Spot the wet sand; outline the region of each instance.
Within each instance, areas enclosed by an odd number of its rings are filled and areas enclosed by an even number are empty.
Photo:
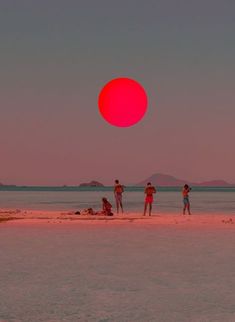
[[[97,321],[148,322],[162,321],[167,322],[178,321],[182,322],[235,321],[235,303],[235,257],[234,253],[235,237],[235,227],[233,217],[221,215],[200,215],[187,216],[168,214],[156,214],[151,217],[144,217],[139,214],[127,214],[110,217],[79,216],[72,213],[29,211],[9,211],[1,210],[0,218],[11,219],[0,223],[0,255],[1,259],[0,272],[0,322],[20,322],[51,322],[72,321],[93,322]]]

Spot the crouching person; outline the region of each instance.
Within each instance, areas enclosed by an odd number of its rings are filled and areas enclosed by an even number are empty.
[[[113,216],[112,210],[111,212],[112,207],[111,203],[107,200],[108,199],[104,197],[103,199],[102,197],[102,201],[103,205],[102,206],[103,210],[103,214],[107,216]]]

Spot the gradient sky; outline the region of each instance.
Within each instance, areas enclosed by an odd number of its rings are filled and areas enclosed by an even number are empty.
[[[235,131],[235,40],[235,0],[200,0],[196,1],[166,0],[83,0],[36,0],[26,1],[1,0],[0,8],[0,181],[9,184],[59,185],[64,184],[78,184],[95,178],[106,184],[112,184],[117,177],[125,184],[137,182],[156,172],[166,173],[185,179],[197,181],[221,178],[235,183],[235,151],[234,147]],[[136,79],[146,88],[149,100],[148,112],[140,123],[130,128],[117,128],[109,125],[100,117],[97,105],[97,96],[105,83],[116,77],[128,77]]]

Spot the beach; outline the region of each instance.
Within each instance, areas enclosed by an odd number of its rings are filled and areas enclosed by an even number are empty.
[[[1,209],[0,218],[11,219],[0,223],[1,262],[0,271],[1,282],[0,297],[0,322],[63,321],[121,321],[125,322],[136,321],[162,321],[167,322],[178,321],[182,322],[235,321],[235,303],[235,257],[234,253],[235,235],[234,219],[227,215],[195,215],[155,214],[151,217],[144,217],[139,213],[116,215],[112,217],[76,215],[70,212],[46,211],[31,211],[7,210]]]
[[[85,222],[90,224],[109,223],[118,224],[122,223],[147,224],[164,226],[173,225],[183,225],[196,227],[197,226],[223,227],[225,225],[232,225],[235,224],[234,214],[229,214],[231,215],[221,213],[214,215],[210,213],[202,213],[194,215],[186,215],[171,213],[153,213],[150,217],[148,214],[144,216],[140,212],[132,213],[114,214],[113,216],[93,215],[76,214],[76,212],[56,211],[28,210],[12,209],[0,209],[0,219],[4,222],[10,221],[7,224],[20,225],[28,223],[29,224],[44,224],[48,223],[67,224],[72,222],[74,225],[81,224]]]

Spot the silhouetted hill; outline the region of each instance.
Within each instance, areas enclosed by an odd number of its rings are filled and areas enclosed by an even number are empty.
[[[154,185],[161,186],[182,186],[185,184],[187,184],[191,186],[212,186],[210,187],[217,186],[224,187],[235,186],[223,180],[214,180],[203,182],[198,183],[196,182],[191,182],[187,180],[179,179],[173,176],[159,173],[155,174],[154,174],[142,181],[137,184],[139,186],[144,186],[149,182],[150,182]]]
[[[186,180],[178,179],[170,175],[163,174],[157,173],[158,174],[154,174],[137,184],[137,185],[141,186],[145,186],[148,182],[150,182],[154,185],[163,186],[181,186],[185,184],[185,183],[192,184]]]
[[[223,180],[210,180],[212,181],[207,181],[199,183],[198,185],[201,186],[213,186],[211,187],[216,186],[214,187],[218,186],[223,187],[231,186],[235,186],[235,185],[230,184],[227,182]]]
[[[105,186],[101,183],[97,181],[93,181],[95,180],[92,181],[87,183],[82,183],[78,186],[83,187],[103,187]]]
[[[16,185],[11,185],[0,183],[0,187],[16,187]]]

